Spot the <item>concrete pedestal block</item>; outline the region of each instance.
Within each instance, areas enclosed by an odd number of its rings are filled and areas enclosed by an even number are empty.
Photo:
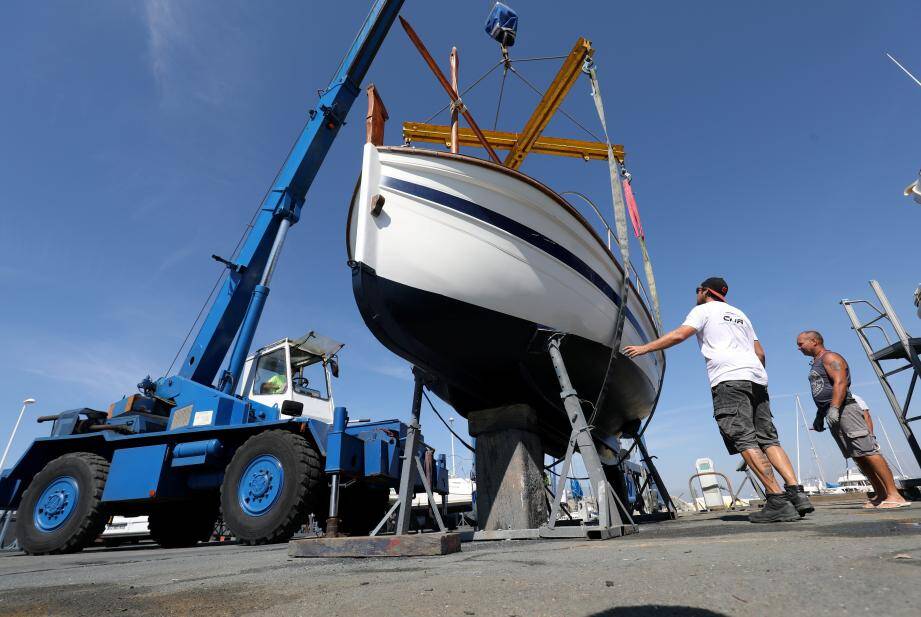
[[[543,478],[543,450],[537,431],[537,415],[528,405],[511,405],[468,413],[469,432],[476,440],[475,462],[476,466],[477,508],[478,529],[488,531],[510,529],[534,529],[545,523],[548,516]]]

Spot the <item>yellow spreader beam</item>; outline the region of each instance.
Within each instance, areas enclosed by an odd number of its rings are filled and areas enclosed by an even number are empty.
[[[601,142],[539,136],[532,143],[527,151],[542,154],[581,158],[585,160],[607,160],[607,146]],[[416,142],[435,143],[450,147],[451,143],[451,126],[404,122],[403,127],[403,137],[406,142]],[[498,131],[483,130],[482,132],[491,146],[497,150],[512,150],[520,143],[522,134]],[[482,147],[476,135],[468,128],[459,128],[458,145],[468,147]],[[615,157],[623,164],[624,158],[624,146],[615,144],[613,148]]]
[[[510,150],[504,161],[504,165],[512,169],[518,169],[560,106],[579,75],[584,62],[595,53],[590,42],[581,36],[563,63],[554,79],[520,134],[516,143]]]

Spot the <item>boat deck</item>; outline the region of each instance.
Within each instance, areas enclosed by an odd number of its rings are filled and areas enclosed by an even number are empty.
[[[9,554],[0,557],[0,615],[48,615],[102,617],[108,615],[323,615],[403,615],[625,617],[642,615],[749,616],[806,614],[815,616],[848,614],[917,615],[921,592],[917,582],[921,565],[921,503],[907,509],[883,511],[862,510],[858,501],[820,505],[804,522],[752,526],[743,511],[685,515],[675,521],[644,525],[640,534],[607,541],[526,541],[465,544],[461,553],[440,557],[397,559],[296,560],[286,556],[286,545],[250,548],[231,545],[210,545],[189,549],[163,550],[151,545],[86,551],[75,555],[37,557]]]

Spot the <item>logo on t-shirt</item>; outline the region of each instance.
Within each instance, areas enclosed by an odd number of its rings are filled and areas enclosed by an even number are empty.
[[[825,382],[823,377],[819,373],[814,370],[810,370],[809,379],[811,386],[812,393],[814,397],[819,395],[825,387]]]
[[[727,312],[723,314],[723,321],[736,325],[744,325],[744,320],[736,315],[732,313]]]

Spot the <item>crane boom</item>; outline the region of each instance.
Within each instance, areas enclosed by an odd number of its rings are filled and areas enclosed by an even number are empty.
[[[268,293],[268,283],[288,228],[297,222],[309,188],[360,90],[360,85],[402,5],[404,0],[376,0],[366,20],[330,83],[321,93],[319,101],[267,194],[235,261],[219,259],[227,265],[229,274],[212,305],[179,370],[180,376],[204,385],[212,384],[233,341],[237,340],[228,366],[221,377],[219,388],[228,393],[236,386]]]

